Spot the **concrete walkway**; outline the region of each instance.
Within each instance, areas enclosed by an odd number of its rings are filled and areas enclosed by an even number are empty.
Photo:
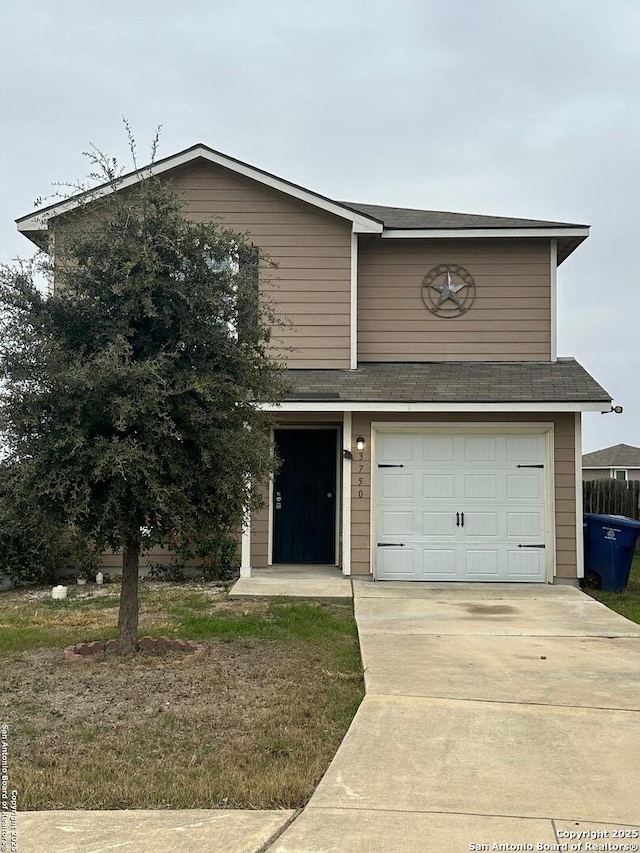
[[[353,596],[351,579],[342,575],[339,569],[325,566],[313,567],[299,567],[274,567],[256,570],[250,578],[240,578],[229,591],[229,599],[252,599],[280,597],[329,601],[350,601]]]
[[[293,811],[179,810],[126,810],[122,811],[63,811],[27,812],[18,814],[18,853],[149,853],[257,853],[268,847],[269,843],[293,817]]]
[[[374,584],[354,581],[355,607],[365,668],[366,696],[336,756],[306,809],[271,846],[273,853],[361,853],[372,851],[401,851],[405,853],[458,853],[475,850],[616,850],[624,847],[594,845],[640,844],[633,835],[640,826],[640,628],[571,587],[555,586]]]

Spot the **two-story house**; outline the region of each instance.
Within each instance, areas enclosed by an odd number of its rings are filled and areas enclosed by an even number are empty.
[[[277,263],[276,282],[263,282],[288,324],[275,330],[275,345],[286,349],[292,392],[275,413],[274,439],[283,463],[269,487],[264,509],[252,517],[242,536],[242,575],[247,576],[271,565],[335,566],[339,572],[382,580],[448,581],[575,582],[582,576],[581,412],[610,410],[611,398],[574,359],[556,357],[556,270],[589,234],[586,225],[388,207],[332,200],[199,144],[153,165],[152,170],[171,179],[184,198],[186,216],[195,219],[217,218],[234,229],[245,232]],[[19,230],[38,243],[73,200],[17,220]],[[139,179],[133,173],[123,181],[123,188]]]

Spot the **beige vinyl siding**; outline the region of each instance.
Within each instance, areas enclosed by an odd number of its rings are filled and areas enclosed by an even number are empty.
[[[360,238],[358,265],[358,359],[364,361],[547,361],[551,358],[550,245],[549,240],[441,240]],[[422,299],[422,279],[434,266],[445,263],[461,265],[468,270],[476,283],[476,298],[469,311],[457,318],[438,317],[428,310]]]
[[[455,415],[446,413],[427,416],[420,414],[354,413],[352,427],[354,436],[362,435],[366,441],[362,460],[358,460],[355,452],[352,468],[352,526],[351,530],[352,548],[352,575],[370,575],[371,451],[371,422],[416,422],[416,427],[434,425],[441,423],[508,423],[504,414],[484,415]],[[555,445],[554,450],[556,529],[556,575],[560,578],[577,578],[574,425],[574,414],[543,415],[523,414],[508,417],[510,422],[517,423],[554,422]],[[364,480],[361,486],[358,481],[361,476]]]
[[[575,449],[575,417],[571,414],[558,416],[554,419],[555,427],[555,451],[554,456],[555,478],[556,544],[556,577],[567,579],[575,579],[577,575],[576,536],[576,492]]]
[[[371,421],[414,420],[410,417],[389,416],[385,413],[372,414],[368,413],[352,413],[353,456],[351,476],[352,493],[351,516],[351,575],[370,575],[371,503]],[[355,440],[359,436],[365,437],[365,449],[360,452],[355,449]],[[415,419],[424,422],[424,417]]]
[[[139,574],[142,576],[147,574],[150,566],[157,565],[165,567],[169,567],[178,562],[188,568],[193,568],[195,571],[200,564],[198,560],[187,561],[183,561],[170,549],[159,546],[155,546],[146,554],[140,557],[140,567]],[[122,552],[107,550],[100,555],[99,562],[99,567],[102,572],[120,576],[122,573]]]
[[[274,270],[266,269],[261,272],[261,289],[276,303],[276,311],[287,323],[274,331],[274,348],[286,358],[287,366],[295,368],[345,368],[350,366],[350,307],[351,231],[350,223],[213,164],[197,163],[175,170],[171,176],[174,186],[184,200],[186,216],[195,221],[218,220],[227,227],[250,235],[251,240],[262,249],[277,266]]]
[[[251,523],[250,547],[251,551],[251,564],[252,568],[264,568],[268,566],[269,519],[269,509],[268,505],[269,497],[269,482],[261,484],[260,493],[264,502],[262,507],[257,511],[252,514]]]

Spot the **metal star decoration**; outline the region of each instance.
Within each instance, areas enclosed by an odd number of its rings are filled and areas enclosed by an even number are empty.
[[[446,282],[440,287],[435,286],[434,289],[441,293],[437,303],[438,307],[442,305],[449,299],[459,306],[461,305],[461,301],[456,294],[465,286],[464,282],[457,285],[452,282],[450,272],[447,268],[446,275]]]
[[[432,268],[423,279],[422,286],[422,298],[427,308],[436,316],[453,318],[465,313],[471,306],[474,300],[476,287],[473,278],[464,267],[454,264],[441,264]]]

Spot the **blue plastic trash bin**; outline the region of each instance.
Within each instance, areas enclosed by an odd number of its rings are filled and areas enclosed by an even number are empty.
[[[606,591],[622,592],[627,584],[637,539],[640,534],[640,522],[623,516],[586,513],[584,517],[584,535],[585,585],[596,586]]]

